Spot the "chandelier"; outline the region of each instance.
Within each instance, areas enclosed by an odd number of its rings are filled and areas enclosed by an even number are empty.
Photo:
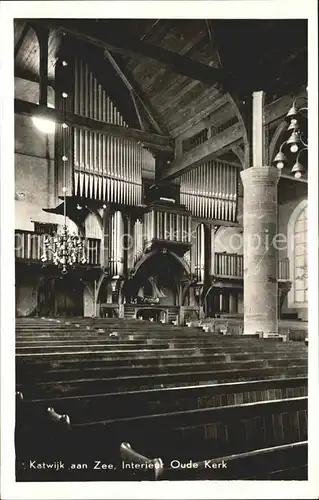
[[[63,166],[63,183],[64,187],[62,188],[64,205],[64,223],[62,227],[62,231],[51,236],[46,236],[44,240],[44,251],[41,259],[44,264],[49,260],[52,260],[54,264],[62,269],[62,274],[67,274],[69,267],[73,267],[77,263],[85,264],[87,260],[86,256],[84,240],[76,235],[70,232],[67,226],[66,204],[67,200],[66,173],[66,163],[68,162],[68,158],[65,153],[66,140],[66,136],[68,129],[66,119],[62,125],[62,135],[61,133],[63,157],[61,158]],[[67,93],[63,91],[62,96],[63,102],[65,102],[68,97]],[[64,105],[65,118],[66,118],[66,104]]]
[[[307,117],[308,107],[302,107],[298,108],[296,104],[297,100],[301,99],[308,100],[304,97],[294,98],[294,100],[291,107],[286,115],[287,131],[290,135],[281,145],[278,152],[273,161],[277,168],[281,169],[292,161],[294,162],[291,171],[294,174],[295,178],[301,178],[306,171],[306,169],[302,162],[302,158],[304,158],[308,149],[307,134]]]
[[[70,233],[66,224],[62,225],[62,232],[49,237],[47,236],[44,241],[44,251],[41,259],[43,263],[48,262],[51,253],[53,263],[57,266],[62,268],[62,274],[67,274],[68,270],[68,267],[72,267],[78,262],[85,264],[86,262],[85,247],[83,241],[76,235]]]

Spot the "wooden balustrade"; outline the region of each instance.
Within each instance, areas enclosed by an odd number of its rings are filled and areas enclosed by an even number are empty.
[[[19,231],[15,231],[15,255],[16,259],[31,260],[41,260],[44,250],[44,242],[47,235],[45,234],[40,234],[29,231],[17,230]]]
[[[244,267],[243,262],[243,255],[238,254],[222,253],[215,253],[215,275],[223,277],[224,276],[235,278],[243,278],[243,271]],[[278,260],[278,279],[283,280],[289,280],[289,259]]]
[[[86,246],[86,255],[87,263],[91,265],[100,265],[101,261],[101,241],[100,239],[92,238],[88,238],[85,240]]]
[[[40,261],[44,250],[44,242],[47,235],[23,230],[15,230],[15,258],[21,260]],[[243,259],[243,255],[226,253],[215,253],[215,276],[234,278],[243,278],[243,270],[244,266]],[[87,264],[92,265],[100,265],[101,240],[94,238],[87,238],[85,241]],[[278,261],[278,280],[289,280],[289,258]],[[49,261],[51,260],[50,254],[48,255]]]
[[[286,259],[280,260],[278,262],[278,279],[283,280],[289,280],[289,260],[287,257]]]
[[[243,255],[222,253],[215,253],[215,274],[218,276],[225,276],[230,277],[243,278]]]
[[[44,244],[45,238],[49,235],[36,233],[31,231],[19,230],[15,230],[15,258],[19,260],[37,261],[41,261],[41,258],[44,252]],[[99,239],[91,238],[86,238],[85,244],[87,264],[92,265],[100,265],[100,254],[101,242]],[[48,253],[48,261],[51,262],[52,260],[50,253]]]

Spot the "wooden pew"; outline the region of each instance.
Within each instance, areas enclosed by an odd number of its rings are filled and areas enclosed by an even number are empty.
[[[65,397],[50,399],[23,400],[25,415],[29,421],[41,425],[42,416],[48,407],[53,407],[60,413],[67,413],[72,419],[75,415],[77,422],[88,422],[96,420],[134,416],[194,409],[227,406],[238,404],[306,396],[307,392],[307,377],[297,377],[293,378],[286,378],[214,384],[196,385],[181,387],[105,393],[71,397]]]
[[[275,348],[268,344],[260,343],[255,340],[248,341],[242,337],[235,341],[230,337],[222,337],[220,343],[213,339],[204,338],[202,339],[186,339],[184,338],[174,339],[152,338],[138,339],[133,334],[124,339],[115,339],[108,338],[104,339],[91,337],[91,338],[72,339],[60,340],[55,338],[46,340],[42,338],[29,340],[16,340],[16,354],[26,354],[24,355],[41,353],[46,354],[77,352],[85,352],[89,349],[92,351],[123,350],[150,349],[199,348],[204,349],[215,348],[221,350],[233,349],[237,347],[237,351],[245,349],[250,349],[261,350],[260,347],[270,350]],[[276,346],[280,352],[299,352],[295,345],[288,344],[286,349],[284,346]]]
[[[283,368],[280,366],[262,368],[234,369],[227,369],[200,371],[183,371],[181,370],[177,373],[164,373],[148,375],[134,375],[128,376],[100,378],[68,380],[64,382],[63,379],[59,381],[51,381],[24,383],[21,381],[16,389],[25,393],[28,399],[39,399],[66,396],[78,396],[90,394],[101,394],[113,390],[120,392],[127,390],[132,390],[182,386],[186,386],[195,383],[199,385],[203,383],[224,383],[233,381],[254,380],[262,380],[270,378],[302,376],[307,375],[307,364],[300,365],[286,367],[283,374]]]
[[[171,456],[176,458],[176,450],[179,450],[180,458],[198,460],[198,453],[218,456],[231,453],[245,452],[255,448],[285,444],[306,439],[307,435],[307,397],[300,397],[271,401],[267,401],[214,408],[196,409],[192,410],[109,420],[94,424],[90,422],[90,429],[101,426],[110,432],[112,440],[116,442],[124,440],[138,446],[144,455],[148,455],[153,443],[160,456],[165,459]],[[78,424],[78,430],[85,429],[86,424]]]
[[[126,470],[130,480],[140,480],[148,470],[148,480],[171,480],[175,481],[196,480],[307,480],[307,457],[308,445],[307,441],[293,443],[254,450],[244,453],[240,453],[197,462],[180,463],[176,461],[165,464],[161,459],[157,459],[157,468],[151,466],[152,461],[134,451],[128,443],[121,443],[120,452],[123,462],[130,465]],[[142,462],[143,466],[140,468],[136,465]]]
[[[213,342],[209,339],[177,339],[166,341],[163,339],[152,339],[134,340],[132,337],[124,340],[119,340],[115,342],[111,339],[100,340],[92,339],[81,339],[77,341],[51,341],[39,340],[30,342],[26,341],[16,343],[16,352],[20,354],[53,353],[64,353],[76,351],[87,351],[88,347],[92,351],[110,350],[117,349],[128,350],[143,349],[147,348],[152,349],[194,348],[207,348],[215,346],[225,346],[226,349],[228,345],[224,343],[218,344]]]
[[[238,345],[234,344],[226,345],[210,345],[186,347],[180,348],[172,345],[158,346],[151,343],[136,347],[133,345],[124,346],[118,344],[91,350],[90,345],[77,350],[76,346],[70,350],[66,350],[62,352],[55,352],[54,349],[47,351],[43,349],[38,352],[31,352],[30,354],[18,352],[16,354],[17,361],[21,360],[26,362],[28,359],[33,363],[41,363],[44,358],[49,359],[69,360],[71,358],[78,357],[82,360],[86,358],[103,358],[112,357],[125,358],[137,356],[138,357],[150,357],[148,356],[170,357],[173,350],[177,356],[192,355],[211,355],[220,354],[233,355],[242,353],[254,355],[272,353],[296,355],[307,352],[307,347],[301,344],[299,349],[294,346],[292,349],[290,345],[286,347],[272,346],[269,344],[261,342],[260,344],[254,344]]]
[[[72,433],[74,438],[73,446],[68,448],[81,447],[85,441],[88,446],[101,440],[101,435],[105,437],[109,449],[116,450],[123,440],[131,443],[147,456],[152,449],[156,449],[161,457],[165,459],[171,457],[186,459],[198,460],[198,453],[216,456],[247,451],[256,448],[279,445],[306,439],[307,433],[307,397],[302,397],[218,407],[119,418],[85,422],[77,421],[76,414],[71,422]],[[176,449],[181,456],[176,457]]]
[[[35,459],[53,460],[57,458],[67,463],[74,461],[93,462],[100,459],[120,466],[121,460],[119,452],[121,443],[130,442],[135,449],[140,449],[139,458],[141,462],[156,449],[164,464],[171,464],[172,460],[197,463],[207,457],[215,462],[221,457],[228,457],[253,451],[296,443],[307,439],[307,398],[288,399],[198,410],[194,410],[121,419],[90,422],[83,424],[70,421],[67,427],[61,425],[63,416],[51,411],[54,415],[54,419],[50,418],[50,424],[55,424],[57,432],[47,439],[41,429],[36,430],[37,446],[29,449]],[[20,454],[26,461],[29,444],[33,442],[35,435],[28,433],[29,440],[25,447],[20,445]],[[203,474],[207,474],[206,468]],[[238,465],[234,473],[238,470]]]
[[[17,375],[24,377],[30,374],[34,376],[42,376],[49,372],[57,370],[82,370],[84,371],[97,368],[122,366],[123,367],[133,366],[137,367],[150,366],[160,366],[165,365],[169,371],[170,365],[182,365],[192,363],[202,362],[213,364],[218,363],[254,361],[258,362],[263,361],[265,366],[272,366],[276,360],[280,364],[284,365],[287,360],[296,358],[295,354],[271,352],[259,353],[254,353],[254,357],[250,353],[236,354],[212,354],[204,355],[198,354],[178,356],[173,349],[164,359],[151,353],[148,357],[117,358],[109,356],[105,359],[100,359],[73,356],[69,359],[51,359],[45,358],[36,363],[31,362],[33,358],[17,357]],[[306,353],[300,351],[299,358],[300,361],[307,362],[308,357]]]
[[[305,340],[308,336],[308,330],[306,329],[294,329],[290,328],[289,330],[288,328],[288,337],[290,341],[305,341]]]
[[[217,361],[208,361],[204,359],[195,359],[191,362],[174,364],[174,363],[169,364],[160,362],[147,364],[140,366],[137,361],[130,366],[120,363],[109,366],[105,363],[99,367],[89,367],[76,368],[68,367],[63,369],[59,368],[51,369],[41,372],[20,369],[18,383],[23,383],[24,387],[33,383],[38,383],[58,381],[65,384],[69,381],[98,378],[140,376],[149,375],[150,377],[160,374],[170,374],[193,371],[195,380],[197,372],[211,371],[212,372],[222,371],[226,368],[229,370],[247,370],[251,369],[276,368],[281,367],[283,372],[289,366],[307,367],[307,360],[295,358],[291,359],[288,358],[284,359],[259,360],[231,361],[225,362],[225,360]]]
[[[150,459],[134,451],[129,443],[121,443],[120,449],[121,463],[121,479],[134,480],[158,480],[162,475],[164,471],[164,465],[161,458]]]

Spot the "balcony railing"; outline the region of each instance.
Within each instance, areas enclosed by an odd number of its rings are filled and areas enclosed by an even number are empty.
[[[215,274],[216,276],[232,278],[243,278],[243,255],[222,253],[215,253]],[[278,280],[289,280],[289,258],[278,261]]]
[[[289,259],[287,258],[278,261],[278,279],[281,280],[289,280]]]
[[[224,276],[226,277],[243,278],[243,255],[222,253],[215,253],[215,275],[223,277]]]
[[[39,234],[31,231],[17,230],[15,232],[15,259],[22,260],[40,262],[44,251],[44,240],[49,235],[43,234]],[[101,259],[100,255],[101,243],[101,239],[87,238],[85,241],[87,264],[92,265],[100,265]],[[48,256],[49,262],[51,261],[50,253]]]

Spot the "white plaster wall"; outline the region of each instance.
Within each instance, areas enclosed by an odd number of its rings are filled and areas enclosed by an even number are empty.
[[[54,135],[46,135],[40,132],[34,125],[31,117],[15,114],[15,229],[33,230],[33,221],[57,223],[54,215],[43,212],[42,208],[49,208],[55,206],[59,200],[55,200],[54,185]],[[24,100],[32,102],[38,102],[38,84],[24,80],[20,78],[15,78],[15,97]],[[54,97],[53,89],[49,89],[49,102],[53,103]]]

